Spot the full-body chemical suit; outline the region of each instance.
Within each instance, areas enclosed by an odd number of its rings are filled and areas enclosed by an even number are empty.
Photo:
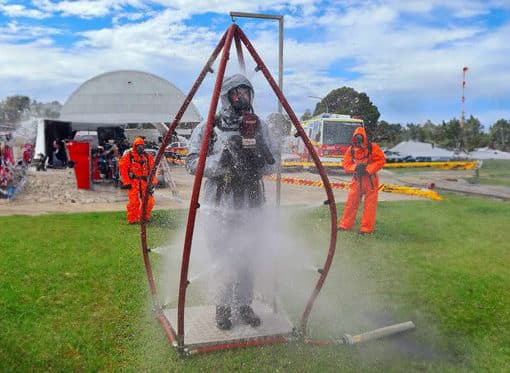
[[[139,137],[134,140],[132,149],[123,156],[119,162],[119,171],[123,182],[122,189],[126,189],[128,197],[127,212],[127,217],[128,223],[133,224],[139,222],[141,215],[141,207],[145,192],[146,192],[149,173],[154,164],[154,160],[152,156],[144,151],[144,140]],[[152,194],[154,190],[154,186],[158,184],[155,175],[149,188],[149,193],[145,219],[149,220],[151,216],[151,212],[155,204],[154,198]]]
[[[377,172],[385,165],[385,157],[383,152],[377,144],[369,142],[364,128],[358,127],[355,131],[352,138],[352,144],[347,150],[343,159],[342,166],[347,173],[353,174],[353,178],[342,217],[338,224],[339,230],[351,230],[355,223],[357,211],[363,195],[365,196],[363,210],[360,227],[360,233],[364,234],[373,233],[375,228],[376,212],[377,206],[379,179]]]
[[[266,123],[253,114],[252,102],[254,94],[252,85],[245,76],[238,74],[224,79],[221,91],[221,113],[215,117],[214,126],[204,171],[205,181],[201,210],[204,214],[207,244],[219,273],[215,278],[218,282],[215,296],[216,308],[216,324],[219,329],[230,329],[236,313],[241,322],[256,327],[260,324],[260,320],[251,307],[253,292],[253,258],[257,253],[256,239],[246,237],[252,235],[257,223],[257,208],[261,207],[265,201],[264,188],[262,176],[272,172],[275,161],[272,155],[276,153]],[[190,139],[186,168],[192,175],[196,172],[206,121],[196,127]]]

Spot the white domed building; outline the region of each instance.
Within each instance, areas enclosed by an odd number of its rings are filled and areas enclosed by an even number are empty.
[[[183,92],[170,82],[153,74],[134,70],[121,70],[105,73],[91,78],[78,87],[71,95],[63,106],[58,120],[44,120],[44,124],[39,123],[36,153],[49,154],[54,139],[72,139],[78,131],[97,132],[100,143],[105,138],[116,138],[124,131],[129,141],[133,137],[142,135],[155,142],[165,134],[168,126],[174,119],[186,96]],[[177,134],[188,138],[192,130],[202,119],[196,107],[191,102],[176,129]]]

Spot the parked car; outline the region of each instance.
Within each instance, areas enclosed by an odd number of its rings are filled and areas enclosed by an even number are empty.
[[[417,160],[410,155],[402,155],[398,152],[395,152],[387,150],[385,153],[386,161],[386,163],[397,163],[410,162],[414,162]]]

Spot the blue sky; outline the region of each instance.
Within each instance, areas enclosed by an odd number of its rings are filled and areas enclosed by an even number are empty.
[[[313,110],[318,100],[308,96],[324,96],[333,89],[345,86],[367,93],[381,113],[381,119],[394,123],[422,123],[429,119],[436,123],[460,116],[462,68],[467,65],[465,113],[480,118],[486,129],[500,118],[510,119],[510,0],[353,0],[331,1],[300,0],[294,1],[272,0],[251,1],[237,0],[129,0],[61,1],[45,0],[23,1],[0,0],[0,98],[16,94],[28,95],[40,101],[58,100],[63,102],[85,81],[99,74],[113,70],[132,69],[149,72],[168,79],[186,94],[223,33],[231,23],[230,11],[284,15],[284,93],[298,117],[307,109]],[[239,18],[237,21],[277,79],[278,26],[276,21]],[[276,109],[276,99],[261,74],[254,72],[251,60],[247,71],[256,88],[256,109],[263,117]],[[208,109],[214,77],[209,75],[193,101],[204,117]],[[237,61],[232,57],[227,73],[238,72]]]

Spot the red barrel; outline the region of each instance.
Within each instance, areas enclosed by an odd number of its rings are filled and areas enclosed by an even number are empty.
[[[77,187],[80,189],[91,189],[91,169],[90,144],[87,142],[81,142],[73,141],[67,143],[67,148],[69,155],[69,159],[74,162],[74,169],[77,182]]]

